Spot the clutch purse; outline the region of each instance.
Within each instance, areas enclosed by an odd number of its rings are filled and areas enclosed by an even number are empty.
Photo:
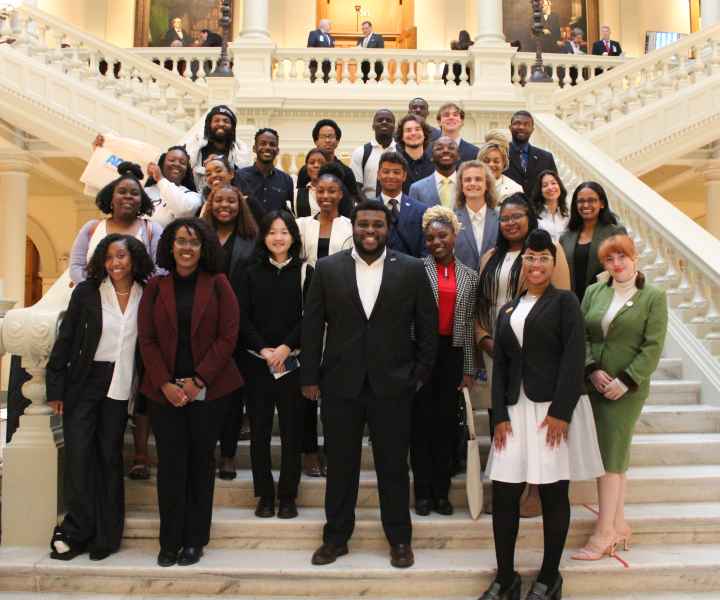
[[[463,388],[468,434],[467,450],[466,487],[468,506],[471,517],[476,521],[482,513],[483,505],[483,492],[482,475],[479,442],[476,435],[475,429],[474,416],[470,393],[467,388]]]

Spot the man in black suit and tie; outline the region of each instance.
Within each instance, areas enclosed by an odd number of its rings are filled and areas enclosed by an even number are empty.
[[[306,47],[331,48],[335,47],[335,41],[333,37],[330,33],[331,23],[330,19],[320,19],[317,30],[310,31]],[[322,65],[323,77],[323,81],[327,83],[331,67],[331,61],[323,61]],[[317,64],[317,60],[311,60],[309,66],[312,83],[316,80]]]
[[[364,200],[356,207],[352,215],[354,248],[328,256],[318,263],[304,307],[301,378],[303,395],[311,399],[322,398],[323,424],[327,442],[327,482],[325,502],[326,520],[322,544],[313,555],[312,564],[327,565],[348,552],[347,543],[354,529],[364,428],[368,424],[378,484],[382,525],[390,545],[391,565],[398,568],[410,567],[414,562],[409,504],[408,457],[413,396],[418,386],[427,379],[435,359],[437,334],[437,310],[432,291],[421,261],[386,248],[391,217],[390,212],[383,204],[374,200]]]
[[[437,114],[437,120],[443,136],[449,137],[455,141],[458,146],[461,162],[477,159],[479,148],[473,144],[463,139],[461,133],[464,123],[465,113],[458,105],[452,102],[448,102],[440,107]]]
[[[384,48],[384,40],[382,35],[373,32],[372,23],[369,21],[365,21],[360,25],[363,33],[363,38],[358,41],[357,46],[364,48]],[[368,81],[370,70],[370,63],[364,60],[361,64],[361,71],[363,74],[363,83]],[[376,61],[375,66],[376,80],[379,81],[383,70],[383,65],[381,61]]]
[[[526,197],[531,198],[539,173],[545,170],[558,171],[553,156],[550,152],[531,145],[529,141],[534,129],[534,121],[532,116],[529,112],[521,110],[513,114],[510,125],[510,130],[512,137],[509,152],[509,164],[504,173],[522,186]]]
[[[619,42],[610,39],[611,31],[609,26],[605,25],[600,28],[601,39],[595,42],[592,47],[592,54],[600,56],[621,56],[623,51]],[[599,75],[603,73],[604,69],[596,68],[594,74]]]

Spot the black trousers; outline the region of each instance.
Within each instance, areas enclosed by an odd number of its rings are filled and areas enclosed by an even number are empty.
[[[355,522],[355,508],[358,495],[363,433],[366,422],[369,429],[378,484],[382,525],[390,545],[410,544],[412,534],[409,507],[409,488],[408,455],[410,439],[412,397],[410,393],[397,397],[378,397],[366,382],[359,396],[352,399],[322,398],[323,423],[328,444],[327,453],[327,480],[325,501],[326,523],[323,536],[325,543],[345,544],[352,535]]]
[[[274,415],[276,406],[278,412],[281,440],[281,463],[277,494],[280,500],[292,500],[296,499],[301,473],[301,453],[303,426],[304,399],[301,394],[299,368],[276,380],[270,372],[264,360],[254,359],[248,368],[248,381],[249,393],[247,405],[251,431],[251,461],[255,496],[270,499],[275,499],[275,488],[272,474],[271,443]]]
[[[303,421],[302,448],[302,453],[316,453],[319,451],[318,438],[318,402],[304,398]]]
[[[81,396],[74,399],[71,409],[63,414],[65,457],[64,489],[67,512],[61,527],[68,539],[77,544],[87,544],[89,549],[114,552],[120,547],[123,532],[125,513],[123,453],[124,435],[128,413],[128,401],[119,401],[106,397],[112,377],[114,367],[113,363],[94,363]]]
[[[157,487],[160,518],[160,546],[164,551],[175,552],[184,547],[203,547],[208,543],[211,523],[215,473],[214,453],[226,408],[231,396],[217,399],[193,402],[183,407],[175,407],[168,404],[150,401],[149,411],[152,428],[155,435],[158,457]]]
[[[543,519],[544,549],[543,562],[537,580],[550,587],[555,583],[559,574],[559,566],[570,523],[569,481],[563,480],[552,483],[539,485]],[[510,586],[514,577],[514,555],[519,526],[519,511],[520,499],[526,483],[509,483],[493,481],[493,530],[498,568],[498,578],[503,589]]]
[[[226,408],[226,413],[222,423],[220,434],[220,442],[221,456],[224,458],[234,458],[237,451],[237,446],[242,426],[246,393],[243,387],[232,394]]]
[[[410,453],[416,499],[447,499],[450,486],[453,452],[457,443],[458,421],[458,387],[462,381],[463,363],[463,348],[452,347],[452,337],[440,336],[438,342],[438,350],[437,357],[430,381],[416,393],[413,405],[411,444]]]

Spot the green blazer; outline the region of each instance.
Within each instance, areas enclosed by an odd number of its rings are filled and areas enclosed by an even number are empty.
[[[666,337],[668,314],[666,294],[663,289],[646,284],[622,307],[611,323],[606,338],[603,334],[601,323],[615,294],[610,282],[598,282],[587,288],[581,307],[585,319],[586,341],[586,370],[588,374],[600,367],[610,375],[618,378],[630,388],[624,399],[631,395],[645,399],[648,395],[650,379],[659,362]],[[591,396],[601,396],[590,383],[589,388]]]
[[[596,282],[596,276],[604,270],[604,269],[598,258],[598,251],[601,244],[604,240],[613,235],[620,234],[627,234],[625,227],[621,225],[602,225],[598,224],[594,230],[590,246],[585,281],[587,287]],[[562,246],[566,256],[570,271],[570,281],[574,288],[574,253],[581,231],[568,230],[562,234],[559,241]]]

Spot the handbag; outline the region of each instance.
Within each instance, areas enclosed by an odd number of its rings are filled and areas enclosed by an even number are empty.
[[[466,423],[468,431],[467,454],[466,487],[469,511],[472,519],[477,520],[482,513],[483,505],[483,489],[479,441],[476,435],[472,404],[468,388],[463,388],[463,394],[465,403],[466,417]]]

